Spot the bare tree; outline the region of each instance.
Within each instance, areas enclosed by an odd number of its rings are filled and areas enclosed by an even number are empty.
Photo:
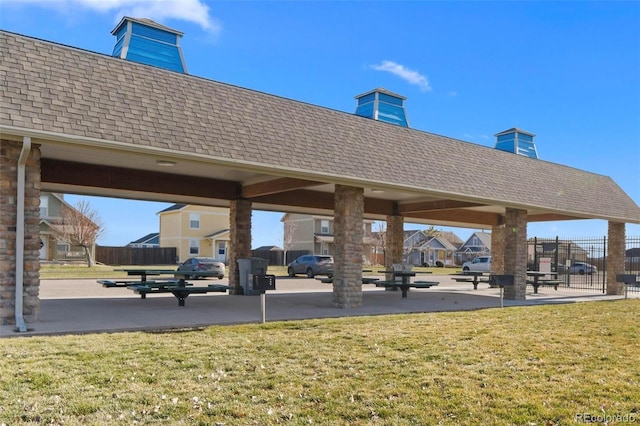
[[[298,227],[298,223],[291,220],[289,220],[289,215],[287,214],[284,219],[283,234],[283,243],[284,255],[283,259],[284,265],[288,265],[287,258],[287,254],[296,241],[296,232]]]
[[[104,230],[101,219],[97,211],[91,207],[90,203],[84,200],[79,200],[74,208],[64,205],[61,214],[61,219],[52,229],[57,239],[67,243],[72,246],[83,248],[89,268],[95,265],[92,249],[95,245],[95,242]]]
[[[372,232],[371,236],[375,241],[375,245],[376,263],[377,261],[377,255],[379,250],[381,250],[383,254],[383,264],[386,257],[386,222],[377,222],[377,231]]]

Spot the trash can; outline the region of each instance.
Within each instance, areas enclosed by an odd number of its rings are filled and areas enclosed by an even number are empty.
[[[266,259],[255,257],[238,259],[240,287],[242,287],[244,295],[258,295],[262,292],[253,289],[253,275],[266,275],[268,264],[268,260]]]

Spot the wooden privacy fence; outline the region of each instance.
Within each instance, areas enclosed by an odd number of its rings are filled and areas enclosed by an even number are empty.
[[[116,247],[103,246],[96,246],[95,259],[98,262],[109,265],[171,265],[177,263],[177,251],[175,247],[163,248]]]
[[[286,252],[286,258],[284,260],[285,254],[284,250],[252,250],[252,257],[257,257],[269,260],[268,261],[268,265],[286,265],[300,256],[310,254],[312,253],[308,250],[290,250]]]

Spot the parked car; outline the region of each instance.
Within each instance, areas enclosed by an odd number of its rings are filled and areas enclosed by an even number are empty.
[[[312,278],[316,275],[326,275],[329,277],[333,277],[334,262],[332,256],[322,255],[304,255],[291,262],[288,266],[288,274],[291,278],[297,274],[306,274],[307,277]]]
[[[188,259],[179,265],[178,271],[208,272],[220,279],[224,278],[225,274],[225,267],[224,263],[214,258],[208,257],[194,257]]]
[[[472,261],[464,262],[463,264],[462,271],[478,272],[490,272],[491,268],[491,256],[482,256],[474,258]]]
[[[593,265],[583,262],[575,262],[569,267],[568,272],[570,274],[580,274],[580,275],[597,273],[597,268]]]

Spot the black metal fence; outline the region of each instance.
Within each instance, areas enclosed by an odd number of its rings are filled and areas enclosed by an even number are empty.
[[[540,270],[541,260],[550,261],[551,265],[551,271],[558,273],[558,278],[564,283],[561,287],[584,291],[602,293],[606,292],[606,273],[607,237],[571,239],[561,239],[557,237],[553,239],[533,238],[529,240],[528,259],[528,270]],[[640,236],[636,237],[627,237],[626,241],[625,262],[625,273],[640,273]],[[640,293],[640,287],[629,288],[630,292],[636,291]]]

